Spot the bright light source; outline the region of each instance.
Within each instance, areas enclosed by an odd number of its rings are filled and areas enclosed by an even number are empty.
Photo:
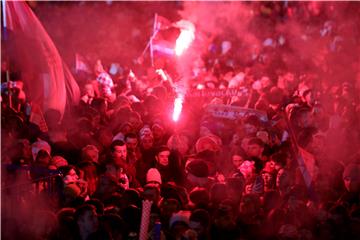
[[[161,76],[164,81],[167,81],[168,79],[165,73],[162,69],[157,69],[156,72],[157,73]]]
[[[173,121],[177,122],[179,119],[182,109],[183,99],[181,97],[177,97],[174,102],[174,108],[172,117]]]
[[[175,50],[176,55],[179,56],[188,48],[193,40],[194,40],[195,36],[193,31],[186,29],[182,29],[180,34],[176,41],[176,45]]]

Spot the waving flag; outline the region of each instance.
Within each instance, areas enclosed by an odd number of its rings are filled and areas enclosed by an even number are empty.
[[[48,108],[57,110],[63,115],[66,104],[76,104],[80,96],[80,91],[78,86],[71,73],[66,66],[54,44],[39,20],[29,7],[26,2],[18,1],[6,1],[2,2],[5,6],[7,28],[9,37],[6,44],[9,50],[9,56],[20,68],[25,86],[24,88],[31,101],[39,105],[44,113]]]
[[[172,25],[171,21],[164,17],[159,15],[157,15],[156,18],[155,29],[158,30],[164,30],[169,29]]]

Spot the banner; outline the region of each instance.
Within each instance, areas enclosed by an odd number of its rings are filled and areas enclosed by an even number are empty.
[[[223,105],[211,104],[207,106],[206,111],[215,117],[229,119],[234,120],[248,116],[253,115],[257,116],[261,121],[265,122],[269,121],[268,120],[266,112],[264,112],[257,110],[253,109],[234,106],[228,105]]]
[[[314,156],[310,153],[308,152],[304,149],[300,147],[297,148],[299,149],[298,156],[298,165],[301,172],[303,176],[304,180],[305,183],[308,188],[310,187],[313,180],[317,178],[316,177],[318,173],[318,169],[316,165]]]
[[[24,89],[30,101],[38,104],[43,112],[49,109],[54,109],[59,111],[63,116],[66,104],[77,104],[80,96],[80,91],[76,82],[63,61],[57,49],[41,23],[25,1],[5,1],[7,29],[9,31],[9,37],[5,43],[6,46],[9,51],[9,58],[19,67],[24,83]]]
[[[189,91],[186,93],[186,97],[194,97],[192,98],[201,97],[224,97],[243,96],[248,96],[248,92],[247,88],[243,87],[239,88],[221,89],[215,89],[195,90]]]

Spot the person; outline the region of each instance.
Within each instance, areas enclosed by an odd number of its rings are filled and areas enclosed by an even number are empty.
[[[237,147],[231,151],[231,158],[232,168],[229,173],[229,177],[231,177],[236,173],[237,173],[239,168],[244,161],[245,161],[246,157],[245,151],[244,153],[241,148]]]
[[[74,216],[74,219],[77,225],[78,229],[78,238],[82,240],[85,240],[90,239],[91,235],[95,233],[98,229],[99,225],[98,217],[96,212],[96,208],[92,205],[88,204],[84,204],[76,209]]]
[[[344,185],[346,190],[340,198],[339,197],[338,203],[340,203],[347,207],[347,209],[351,209],[351,207],[359,205],[360,199],[359,195],[360,191],[360,164],[351,162],[351,163],[347,165],[343,173],[343,179]]]
[[[131,185],[136,185],[136,180],[134,176],[136,176],[136,172],[135,168],[128,164],[127,161],[127,148],[125,142],[121,140],[117,140],[113,141],[110,148],[111,150],[111,160],[106,166],[106,170],[105,175],[110,175],[116,179],[124,189],[128,189],[131,183]]]
[[[259,173],[264,166],[267,159],[267,157],[263,155],[264,149],[264,144],[262,140],[256,137],[252,138],[251,138],[248,143],[248,147],[246,152],[248,157],[254,161],[255,163],[256,172]]]
[[[205,240],[210,238],[209,232],[210,224],[211,221],[209,212],[203,209],[196,209],[191,213],[189,221],[189,227],[197,233],[197,239],[200,240]]]
[[[124,139],[126,143],[128,154],[128,162],[129,164],[133,164],[140,159],[141,155],[138,145],[139,143],[137,136],[135,133],[127,133],[124,138]]]
[[[114,84],[112,79],[110,75],[104,69],[100,60],[99,59],[96,63],[95,69],[96,79],[97,82],[99,87],[100,96],[104,97],[105,98],[113,98],[113,94],[112,89],[114,88]]]

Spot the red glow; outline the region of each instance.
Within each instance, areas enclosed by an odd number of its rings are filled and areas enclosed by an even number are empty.
[[[177,122],[179,119],[182,109],[183,99],[181,97],[177,97],[174,102],[174,108],[172,117],[173,121]]]
[[[193,31],[189,29],[183,29],[180,34],[176,41],[176,45],[175,50],[176,55],[179,56],[189,47],[195,36]]]

